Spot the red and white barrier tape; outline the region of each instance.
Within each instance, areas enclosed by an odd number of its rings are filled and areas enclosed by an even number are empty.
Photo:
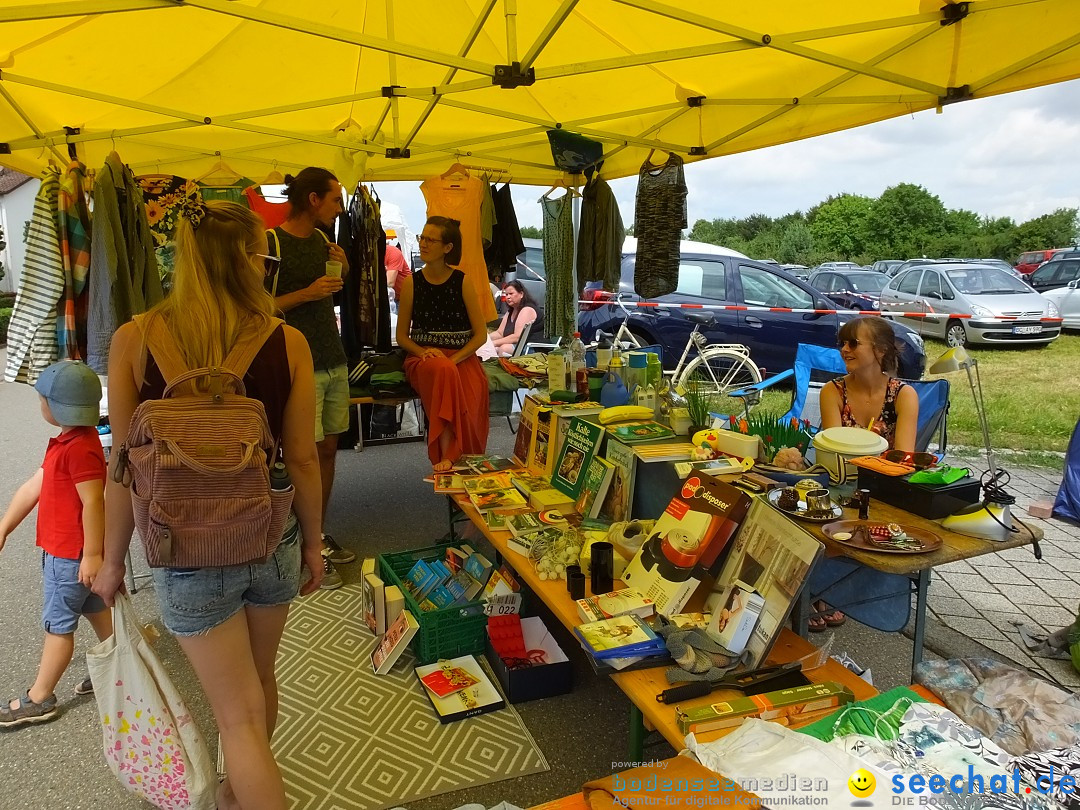
[[[735,305],[676,303],[667,303],[647,301],[625,302],[594,300],[578,300],[579,305],[604,306],[618,306],[651,309],[661,308],[668,309],[713,310],[759,312],[777,312],[799,314],[816,314],[820,315],[839,314],[850,314],[864,316],[892,315],[913,318],[945,318],[968,319],[976,317],[970,314],[866,310],[812,309]],[[999,316],[990,318],[980,318],[981,321],[996,320],[1004,321],[1027,320],[1037,320],[1050,323],[1061,323],[1063,319],[1046,317],[1034,318],[1022,318],[1015,316]]]

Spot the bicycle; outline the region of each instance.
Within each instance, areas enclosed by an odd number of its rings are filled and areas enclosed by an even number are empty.
[[[743,412],[743,401],[726,397],[727,392],[760,382],[762,378],[761,371],[751,358],[748,347],[742,344],[710,344],[700,328],[715,325],[715,316],[705,312],[688,312],[687,317],[695,323],[676,367],[664,373],[670,387],[681,396],[689,380],[696,378],[712,384],[710,393],[714,398],[713,411],[724,414]],[[643,348],[643,344],[628,326],[630,312],[623,303],[621,295],[617,295],[615,301],[625,314],[624,320],[613,336],[598,331],[598,336],[610,337],[613,345],[630,350]],[[692,347],[698,352],[688,363]]]

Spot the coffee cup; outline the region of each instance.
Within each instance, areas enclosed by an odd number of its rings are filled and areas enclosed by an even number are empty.
[[[342,263],[334,260],[327,260],[325,267],[325,275],[333,277],[340,278],[342,274]]]
[[[828,511],[832,509],[832,504],[830,494],[828,490],[823,488],[808,490],[805,494],[806,505],[807,511],[813,512],[822,511]]]

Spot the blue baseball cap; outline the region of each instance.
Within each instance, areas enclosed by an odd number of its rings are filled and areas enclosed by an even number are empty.
[[[80,361],[65,360],[50,365],[40,375],[34,385],[35,390],[45,398],[57,423],[63,426],[96,426],[99,421],[102,386],[97,374],[88,366]]]

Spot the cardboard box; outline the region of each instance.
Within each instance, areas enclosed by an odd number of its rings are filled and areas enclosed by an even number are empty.
[[[692,732],[698,733],[712,730],[739,726],[748,716],[781,723],[785,725],[801,725],[801,720],[820,717],[829,711],[854,701],[854,694],[845,686],[835,682],[824,682],[775,691],[753,696],[739,696],[698,707],[678,710],[677,717],[680,730],[684,734]]]
[[[529,650],[543,649],[548,663],[525,668],[513,669],[507,668],[488,640],[486,654],[491,667],[510,703],[514,704],[567,693],[572,690],[572,665],[539,617],[526,617],[521,620],[525,647]]]
[[[739,654],[744,650],[764,608],[765,602],[764,597],[742,581],[735,580],[713,605],[705,605],[713,612],[707,633],[731,653]]]

